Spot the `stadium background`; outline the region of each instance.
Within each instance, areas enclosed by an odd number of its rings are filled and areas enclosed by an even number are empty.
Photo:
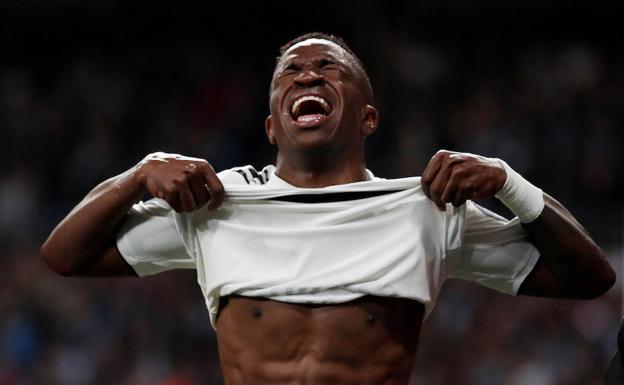
[[[381,2],[231,1],[160,5],[146,2],[127,5],[106,0],[88,2],[24,0],[0,2],[0,130],[4,144],[0,158],[0,385],[63,385],[103,384],[221,385],[215,340],[193,271],[173,272],[145,279],[74,279],[58,277],[46,269],[37,250],[53,226],[98,182],[131,166],[156,149],[207,158],[218,169],[245,164],[261,166],[271,162],[275,153],[264,138],[263,121],[267,113],[268,87],[278,47],[300,33],[318,30],[342,35],[366,64],[373,83],[381,116],[381,127],[368,143],[369,167],[382,177],[417,175],[439,147],[504,158],[519,172],[570,207],[606,251],[619,271],[622,254],[624,79],[621,31],[616,26],[623,9],[617,2],[512,1],[487,3],[468,0]],[[599,385],[614,350],[621,309],[621,280],[601,299],[583,302],[507,297],[464,282],[449,282],[432,317],[425,323],[414,383],[425,385]]]

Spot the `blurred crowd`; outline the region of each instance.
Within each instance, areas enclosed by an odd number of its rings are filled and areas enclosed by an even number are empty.
[[[172,272],[144,279],[68,279],[50,273],[38,256],[38,247],[57,222],[99,181],[128,169],[148,153],[159,150],[204,157],[218,169],[247,164],[261,167],[273,161],[274,151],[264,138],[263,122],[268,110],[268,88],[276,49],[301,30],[293,30],[258,46],[246,46],[243,40],[178,43],[159,36],[156,42],[132,41],[113,50],[76,49],[62,59],[51,61],[0,63],[0,124],[4,145],[0,158],[0,385],[66,385],[99,384],[221,385],[215,339],[193,271]],[[368,143],[368,166],[380,177],[418,176],[433,153],[443,148],[503,158],[516,170],[564,203],[586,226],[621,272],[623,192],[624,61],[610,50],[576,38],[548,41],[530,40],[512,47],[497,39],[467,45],[453,39],[424,39],[380,20],[374,35],[362,26],[348,31],[346,38],[367,65],[381,115],[381,127]],[[413,383],[423,385],[600,385],[615,346],[621,311],[620,279],[615,287],[598,301],[570,301],[507,297],[470,284],[449,281],[432,316],[426,321]]]

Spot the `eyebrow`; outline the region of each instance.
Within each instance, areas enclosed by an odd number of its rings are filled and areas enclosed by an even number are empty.
[[[326,60],[345,68],[349,68],[349,66],[341,61],[335,56],[328,53],[324,53],[317,57],[312,60],[315,64],[321,61]],[[301,65],[301,61],[296,56],[290,55],[282,59],[282,63],[281,65],[282,69],[286,68],[293,64],[299,66]]]

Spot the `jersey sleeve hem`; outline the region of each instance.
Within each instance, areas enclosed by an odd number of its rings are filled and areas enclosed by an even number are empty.
[[[512,293],[510,294],[517,296],[520,288],[524,281],[534,268],[540,256],[540,253],[538,249],[533,246],[525,258],[524,267],[517,273],[515,278],[512,284]]]
[[[124,237],[120,231],[117,235],[117,240],[116,245],[119,252],[122,257],[126,262],[135,272],[140,278],[154,273],[149,271],[148,267],[141,264],[140,259],[131,244],[127,237]]]

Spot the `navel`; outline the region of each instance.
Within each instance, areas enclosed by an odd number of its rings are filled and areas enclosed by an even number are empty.
[[[250,310],[252,317],[257,319],[261,318],[262,314],[262,312],[259,306],[257,305],[252,305]]]
[[[376,323],[377,317],[375,314],[371,313],[369,313],[366,318],[366,322],[367,324],[372,326],[373,325]]]

